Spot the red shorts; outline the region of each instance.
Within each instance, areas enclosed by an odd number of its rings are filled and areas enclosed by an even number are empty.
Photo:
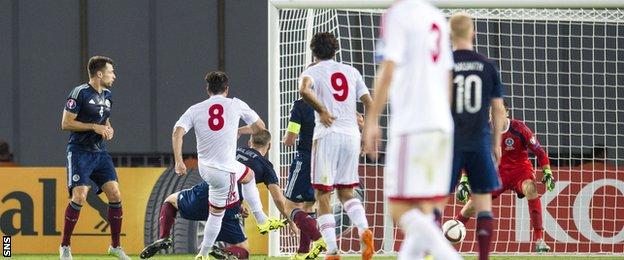
[[[504,192],[508,190],[512,190],[518,194],[524,195],[522,190],[522,183],[526,180],[535,180],[535,172],[533,168],[527,168],[521,167],[516,169],[502,170],[499,171],[501,181],[502,183],[501,188],[493,192],[492,193],[492,198],[494,199]]]

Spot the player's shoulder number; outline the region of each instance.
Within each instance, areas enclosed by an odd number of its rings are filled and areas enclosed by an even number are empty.
[[[475,74],[465,75],[457,74],[453,81],[456,87],[455,104],[456,113],[461,114],[465,112],[472,113],[476,113],[481,110],[482,102],[482,80],[480,76]]]

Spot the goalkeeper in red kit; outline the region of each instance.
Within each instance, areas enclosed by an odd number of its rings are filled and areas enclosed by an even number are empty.
[[[542,214],[542,207],[539,194],[538,194],[535,181],[535,171],[532,163],[529,159],[528,153],[529,149],[536,157],[544,175],[541,181],[546,187],[547,191],[552,191],[555,185],[555,181],[550,166],[548,155],[538,141],[531,130],[523,121],[508,118],[504,125],[501,146],[502,153],[501,162],[499,166],[499,173],[502,183],[502,185],[500,189],[492,193],[492,198],[496,198],[505,191],[512,190],[517,193],[519,198],[527,197],[531,223],[534,231],[533,238],[536,244],[535,252],[546,252],[550,251],[550,247],[545,243],[543,237]],[[474,208],[471,200],[468,200],[470,188],[469,187],[465,173],[457,187],[456,196],[459,201],[468,201],[464,206],[460,212],[455,218],[465,224],[474,214]],[[507,108],[507,117],[509,112]]]

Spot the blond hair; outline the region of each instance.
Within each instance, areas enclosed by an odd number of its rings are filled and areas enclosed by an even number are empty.
[[[474,30],[474,23],[471,16],[465,13],[456,13],[450,17],[449,21],[451,29],[451,40],[454,41],[461,39],[470,40],[471,42]]]

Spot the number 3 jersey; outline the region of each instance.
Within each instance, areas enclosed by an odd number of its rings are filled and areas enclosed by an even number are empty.
[[[456,150],[468,151],[478,149],[485,145],[490,146],[491,142],[491,127],[489,121],[489,113],[490,103],[493,98],[502,98],[503,94],[503,88],[495,64],[486,57],[471,50],[458,50],[453,53],[455,63],[453,69],[453,94],[452,113],[455,125],[455,136],[454,140]]]
[[[236,158],[236,150],[239,122],[241,118],[248,124],[255,123],[259,118],[256,112],[249,107],[246,103],[236,98],[227,98],[222,95],[213,95],[208,99],[192,106],[184,113],[176,123],[174,127],[182,127],[186,133],[193,127],[195,130],[198,158],[201,164],[209,166],[219,170],[230,172],[235,172]]]
[[[312,79],[312,88],[318,99],[336,119],[329,128],[320,123],[319,113],[315,111],[315,124],[313,140],[315,140],[333,132],[359,137],[360,133],[356,116],[356,103],[364,94],[370,94],[359,71],[351,66],[340,63],[333,60],[323,60],[314,65],[309,67],[302,73],[302,77],[308,77]]]
[[[395,64],[389,96],[390,100],[390,114],[389,135],[394,136],[432,131],[441,131],[451,133],[453,125],[451,116],[448,110],[449,104],[449,78],[453,63],[452,54],[450,46],[449,29],[444,15],[432,5],[423,1],[396,1],[382,18],[381,41],[377,47],[378,60],[391,61]]]

